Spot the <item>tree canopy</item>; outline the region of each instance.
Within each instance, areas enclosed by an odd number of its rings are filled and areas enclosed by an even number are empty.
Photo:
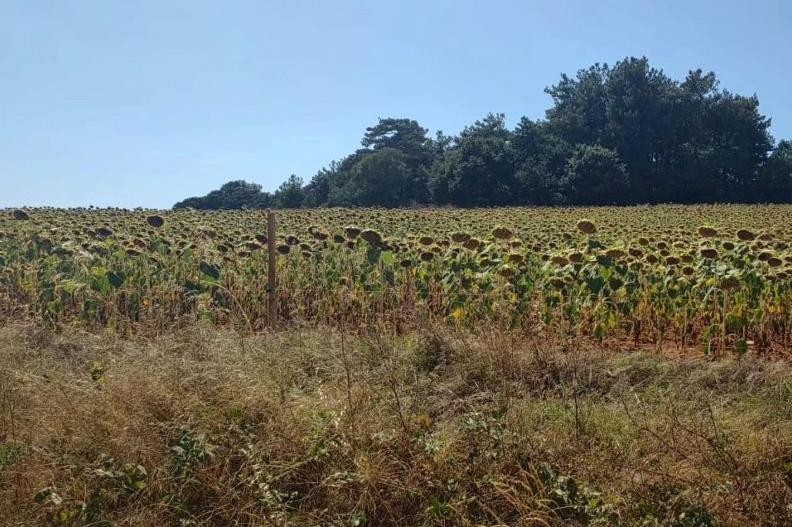
[[[272,205],[272,195],[262,191],[261,185],[239,180],[226,183],[220,189],[213,191],[202,197],[194,197],[188,198],[175,204],[173,208],[216,209],[264,208]]]
[[[680,82],[651,66],[647,58],[627,58],[612,65],[596,64],[571,76],[563,74],[556,84],[544,89],[553,102],[542,120],[521,119],[513,130],[508,127],[504,114],[491,113],[467,127],[456,137],[438,132],[434,138],[415,120],[404,118],[383,118],[365,131],[358,150],[320,170],[305,186],[294,174],[271,195],[252,183],[233,181],[203,197],[184,200],[174,207],[208,208],[354,206],[400,207],[429,204],[462,206],[535,205],[608,205],[612,204],[726,202],[792,202],[792,142],[775,142],[769,133],[770,119],[760,113],[758,97],[738,95],[721,88],[715,73],[694,69]]]

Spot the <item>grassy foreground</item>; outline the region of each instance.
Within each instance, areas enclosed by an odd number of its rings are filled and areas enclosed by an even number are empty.
[[[402,337],[374,330],[365,335],[296,328],[250,337],[197,324],[155,339],[122,339],[68,330],[60,334],[23,324],[0,328],[0,522],[4,525],[305,525],[618,525],[729,526],[792,525],[792,368],[788,362],[749,355],[715,361],[640,351],[612,351],[564,342],[549,343],[503,334],[474,337],[460,333],[427,329]]]

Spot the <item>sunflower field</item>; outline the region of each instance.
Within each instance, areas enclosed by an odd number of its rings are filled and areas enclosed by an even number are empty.
[[[256,331],[277,323],[344,324],[351,328],[381,324],[404,330],[431,319],[481,332],[493,328],[596,340],[616,339],[647,345],[697,346],[710,354],[787,349],[792,341],[792,205],[703,205],[594,208],[392,209],[313,209],[277,211],[277,321],[268,317],[267,228],[265,211],[162,211],[103,209],[21,209],[0,211],[0,316],[4,320],[34,318],[52,326],[77,325],[129,334],[146,329],[162,330],[201,319]]]

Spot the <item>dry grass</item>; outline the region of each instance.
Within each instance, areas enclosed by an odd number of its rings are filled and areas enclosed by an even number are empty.
[[[785,362],[747,356],[740,360],[671,359],[655,353],[602,351],[502,334],[479,337],[428,329],[402,337],[374,330],[365,335],[296,328],[248,338],[199,324],[155,339],[122,339],[67,331],[57,335],[40,328],[19,325],[0,329],[0,522],[4,525],[299,525],[628,525],[725,526],[792,525],[792,367]]]

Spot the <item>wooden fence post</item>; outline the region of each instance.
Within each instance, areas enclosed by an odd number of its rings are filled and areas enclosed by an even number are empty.
[[[267,208],[267,237],[268,259],[268,301],[269,327],[275,326],[277,319],[277,304],[276,289],[277,285],[276,266],[276,220],[275,213]]]

